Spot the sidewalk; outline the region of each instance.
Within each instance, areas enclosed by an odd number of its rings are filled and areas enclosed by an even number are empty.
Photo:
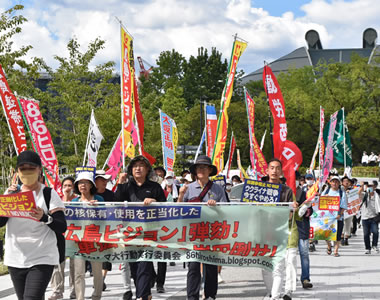
[[[340,257],[326,255],[326,246],[324,241],[319,241],[316,252],[311,253],[311,280],[314,286],[312,290],[304,290],[298,281],[297,290],[293,295],[293,300],[304,299],[380,299],[380,254],[365,255],[363,238],[361,229],[359,229],[358,236],[349,239],[350,246],[340,247]],[[230,300],[235,299],[263,299],[266,293],[262,278],[260,269],[253,268],[223,267],[222,276],[225,281],[219,285],[218,299]],[[174,267],[168,266],[165,288],[167,293],[157,295],[155,287],[152,289],[153,299],[186,300],[186,270],[180,262]],[[114,264],[112,271],[108,273],[106,280],[107,289],[103,294],[102,299],[120,299],[123,293],[123,289],[118,264]],[[0,299],[12,300],[16,299],[10,279],[7,275],[0,278]],[[86,277],[86,296],[90,296],[92,292],[92,277]],[[69,299],[68,279],[66,275],[66,286],[65,299]],[[51,293],[50,287],[46,294],[46,300]],[[298,278],[300,273],[300,263],[298,258]]]

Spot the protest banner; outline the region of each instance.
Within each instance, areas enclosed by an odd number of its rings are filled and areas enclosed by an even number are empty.
[[[264,176],[266,175],[267,165],[265,158],[260,148],[256,138],[254,129],[255,119],[255,102],[251,97],[246,89],[244,87],[245,95],[245,100],[247,112],[248,120],[248,127],[250,143],[250,156],[252,169],[253,169],[255,174],[255,178],[260,180]]]
[[[0,66],[0,90],[1,102],[10,132],[15,149],[17,154],[18,155],[27,149],[26,138],[21,111],[19,104],[16,97],[12,92],[5,77],[5,75],[1,65]]]
[[[229,65],[227,77],[225,86],[222,93],[220,114],[218,119],[218,123],[216,133],[212,158],[212,162],[217,168],[219,174],[224,166],[224,160],[223,156],[227,137],[228,121],[228,109],[232,95],[233,89],[233,85],[234,81],[238,62],[242,54],[247,47],[247,43],[239,40],[235,37]]]
[[[319,199],[319,210],[320,210],[339,211],[340,203],[340,197],[338,196],[328,196],[324,195],[326,196],[320,196]]]
[[[289,212],[288,207],[268,207],[242,204],[234,205],[219,205],[215,207],[209,207],[205,205],[178,205],[157,203],[146,207],[140,203],[127,203],[125,206],[121,204],[92,207],[84,207],[79,204],[68,204],[65,211],[68,227],[66,233],[66,255],[81,257],[87,260],[107,261],[114,263],[141,261],[174,261],[179,262],[196,261],[211,264],[230,266],[257,267],[272,271],[277,262],[285,256],[288,236],[288,222]]]
[[[133,42],[133,38],[128,34],[127,30],[123,28],[122,24],[120,24],[121,44],[121,78],[121,96],[122,118],[122,127],[123,131],[122,138],[122,153],[123,167],[125,163],[124,160],[125,155],[131,158],[135,157],[135,148],[133,144],[132,135],[133,126],[134,104],[134,82],[135,78],[134,69]],[[127,148],[125,153],[125,147]]]
[[[222,175],[217,175],[215,176],[214,176],[210,178],[213,183],[219,185],[224,189],[222,190],[225,190],[226,180],[226,176]]]
[[[279,202],[281,193],[281,188],[282,188],[281,184],[278,184],[260,181],[246,179],[245,181],[241,198],[241,202],[259,202],[266,203]]]
[[[359,193],[359,188],[355,188],[351,190],[348,190],[347,193],[347,198],[348,206],[347,210],[344,211],[344,217],[345,219],[350,217],[353,216],[357,215],[358,212],[360,212],[360,208],[362,201],[360,200]]]
[[[211,158],[214,147],[215,137],[216,137],[217,121],[215,106],[211,105],[206,105],[206,125],[207,137],[206,141],[207,151],[207,156]]]
[[[336,211],[323,210],[319,210],[315,204],[313,207],[314,211],[310,219],[310,238],[314,240],[322,240],[335,241],[337,234],[337,219],[336,219],[338,212]]]
[[[232,132],[230,144],[229,151],[228,159],[225,167],[225,171],[227,178],[229,178],[229,174],[231,167],[233,157],[236,147],[236,140],[235,140],[233,132]]]
[[[87,163],[85,162],[86,156],[86,152],[88,157],[87,164],[87,165],[96,167],[97,165],[97,157],[101,142],[103,138],[103,136],[100,131],[99,127],[96,121],[94,113],[94,110],[92,110],[91,115],[89,129],[87,139],[83,163],[84,166]]]
[[[166,114],[159,109],[160,119],[161,134],[163,154],[163,159],[164,169],[167,171],[172,171],[175,163],[176,155],[178,140],[178,133],[175,121]]]
[[[5,195],[0,195],[0,217],[5,217],[12,218],[10,217],[21,218],[36,219],[31,217],[30,214],[32,208],[36,208],[36,205],[34,196],[33,191],[29,191],[25,192],[17,193]]]

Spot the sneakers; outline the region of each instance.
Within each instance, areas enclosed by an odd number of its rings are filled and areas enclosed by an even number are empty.
[[[103,289],[101,290],[105,291],[107,287],[106,283],[103,281]]]
[[[63,299],[63,295],[59,293],[54,293],[47,299],[50,300],[54,300]]]
[[[283,298],[285,300],[291,300],[292,298],[288,295],[284,295]]]
[[[371,254],[371,250],[369,249],[368,248],[365,252],[365,254]]]
[[[375,246],[371,248],[377,253],[379,253],[379,251],[378,247]]]
[[[302,285],[305,290],[306,289],[311,289],[313,286],[311,282],[310,284],[310,281],[306,279],[302,282]]]
[[[165,293],[165,288],[162,286],[158,286],[158,284],[156,288],[158,294],[159,293]]]
[[[76,299],[76,295],[74,290],[73,292],[70,293],[70,299]]]
[[[341,246],[343,246],[347,245],[346,242],[345,238],[344,240],[343,238],[341,241]]]
[[[223,277],[222,279],[221,274],[218,274],[218,282],[219,284],[224,282]]]

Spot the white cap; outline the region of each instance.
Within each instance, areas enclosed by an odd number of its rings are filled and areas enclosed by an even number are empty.
[[[184,179],[188,181],[189,182],[193,182],[193,180],[191,176],[191,174],[187,174]]]
[[[331,177],[330,181],[334,180],[338,180],[340,183],[340,177],[338,176],[335,176]]]
[[[100,177],[106,180],[110,180],[111,179],[111,175],[107,174],[106,173],[104,170],[96,170],[95,179],[99,177]]]
[[[165,179],[169,177],[172,177],[174,180],[175,175],[173,171],[167,171],[165,178]]]
[[[88,180],[96,187],[94,180],[94,174],[93,172],[83,171],[78,173],[76,179],[74,183],[75,184],[81,180]]]

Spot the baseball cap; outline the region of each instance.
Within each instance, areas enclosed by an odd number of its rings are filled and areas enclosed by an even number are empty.
[[[34,165],[38,167],[42,167],[42,165],[40,157],[36,152],[30,150],[26,150],[22,152],[21,152],[17,158],[16,169],[21,165],[26,164]]]

